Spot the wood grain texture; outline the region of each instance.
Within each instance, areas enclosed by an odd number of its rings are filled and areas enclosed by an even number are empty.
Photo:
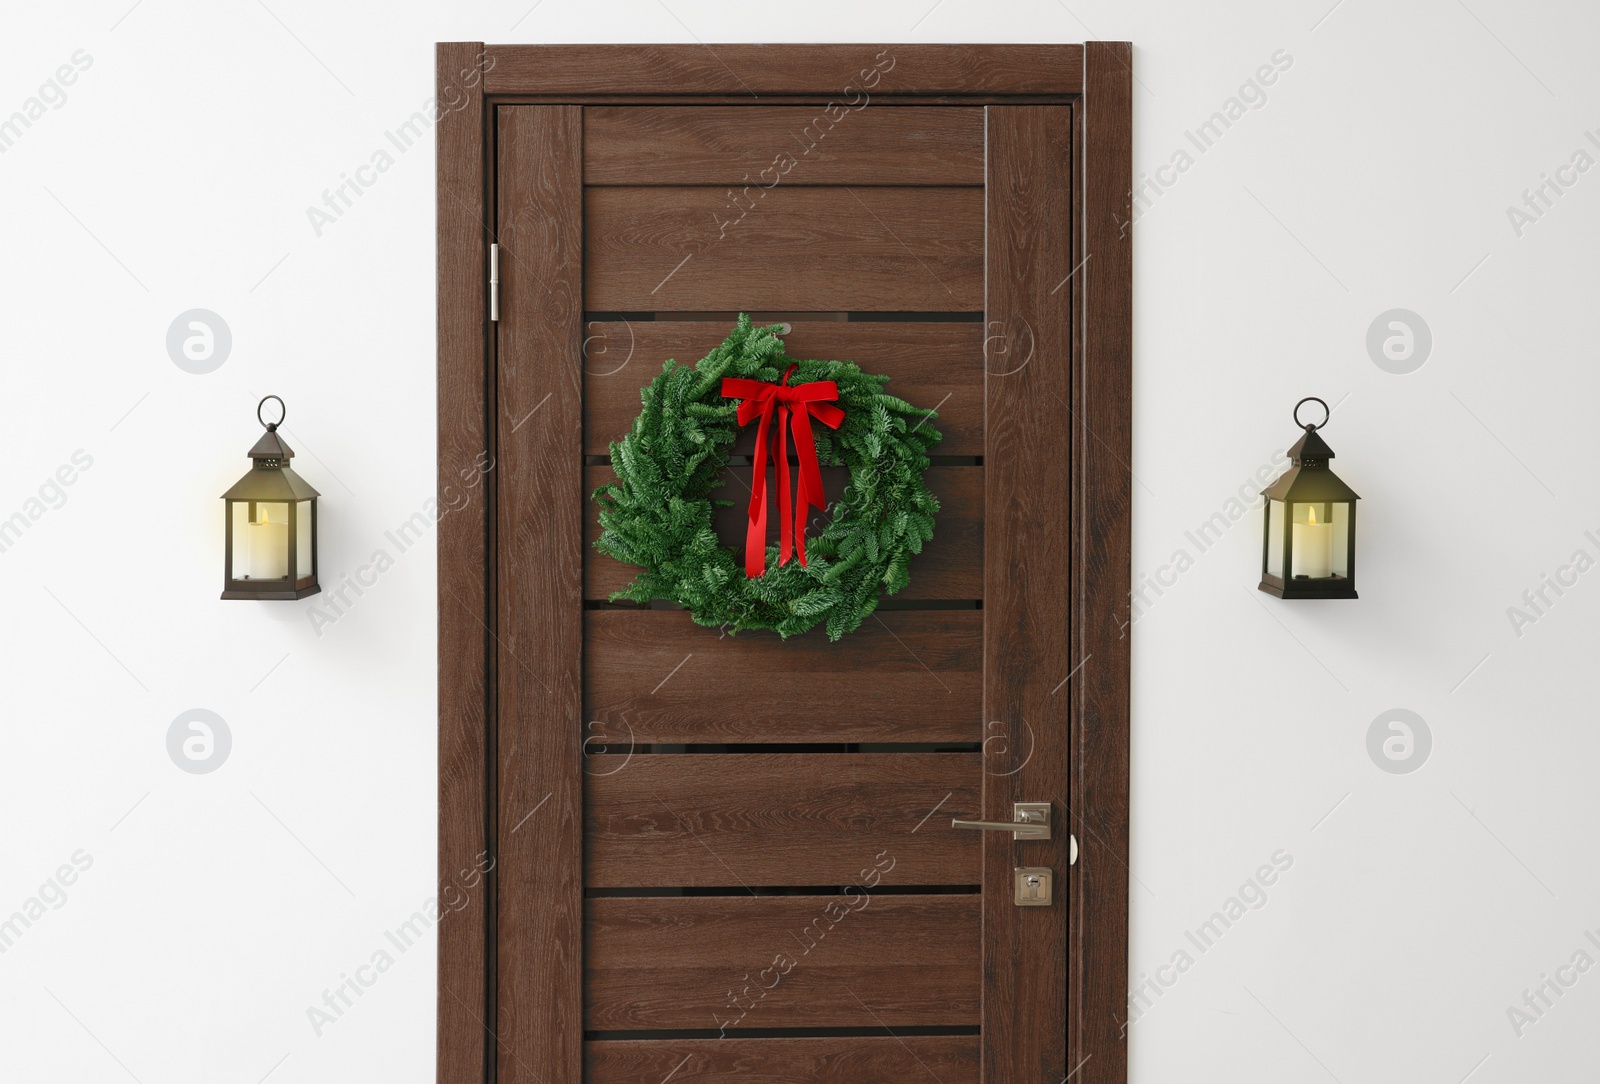
[[[1076,991],[1080,995],[1073,1009],[1083,1044],[1072,1053],[1076,1059],[1093,1056],[1086,1080],[1095,1084],[1121,1084],[1127,1078],[1126,991],[1128,984],[1130,663],[1127,607],[1131,583],[1132,439],[1131,109],[1132,103],[1131,47],[1128,43],[1096,42],[1087,46],[1091,77],[1080,107],[1084,169],[1080,244],[1091,269],[1083,284],[1083,339],[1075,389],[1081,423],[1074,435],[1075,455],[1079,458],[1076,590],[1078,650],[1093,658],[1074,682],[1080,764],[1073,809],[1083,849],[1077,878]]]
[[[485,890],[460,891],[461,870],[476,869],[489,850],[485,818],[489,792],[487,629],[491,611],[487,593],[488,505],[482,498],[455,509],[438,521],[438,872],[441,886],[454,884],[465,903],[442,912],[438,930],[436,1074],[441,1082],[481,1081],[487,1054],[482,1020],[488,1015],[487,969],[489,901]],[[486,300],[484,290],[487,257],[482,86],[478,74],[482,45],[456,42],[436,47],[436,79],[440,101],[455,87],[463,105],[440,118],[437,128],[437,424],[439,493],[460,482],[460,471],[472,471],[489,445],[485,381]]]
[[[937,1084],[979,1084],[979,1036],[868,1036],[813,1038],[730,1039],[689,1039],[589,1042],[585,1047],[588,1084],[661,1084],[670,1077],[700,1084],[855,1084],[933,1081]]]
[[[910,564],[911,582],[892,598],[899,600],[974,600],[983,597],[983,467],[930,467],[924,475],[928,490],[941,502],[933,537]],[[639,570],[594,549],[591,543],[601,535],[597,511],[592,501],[586,509],[588,546],[585,551],[585,598],[604,601],[631,582]],[[723,543],[738,552],[741,568],[745,543],[751,466],[729,466],[730,481],[714,493],[715,498],[739,502],[733,507],[715,510],[715,527]],[[845,468],[823,468],[824,493],[830,502],[838,499],[848,482]],[[585,467],[585,492],[615,481],[615,472],[608,466]],[[769,468],[769,522],[777,522],[776,502],[778,491],[775,468]],[[813,511],[807,538],[814,538],[827,522],[832,512]]]
[[[933,451],[939,456],[981,456],[983,452],[984,387],[983,325],[969,322],[795,321],[784,339],[786,351],[792,358],[853,361],[865,372],[890,378],[885,390],[937,415],[931,423],[943,436]],[[640,390],[669,358],[691,366],[722,342],[731,329],[731,321],[590,321],[585,336],[585,454],[608,455],[608,444],[626,435],[640,410]]]
[[[854,633],[832,644],[820,628],[784,642],[770,632],[729,635],[693,624],[687,612],[674,610],[610,609],[585,613],[585,727],[623,743],[954,742],[982,740],[982,610],[890,611],[875,613]]]
[[[979,883],[980,842],[975,833],[951,831],[948,817],[976,816],[980,805],[981,771],[978,753],[607,755],[588,758],[585,831],[586,883],[589,887],[847,885],[859,878],[861,853],[890,852],[895,863],[882,882],[895,885],[962,885]]]
[[[578,1079],[582,1063],[581,981],[582,809],[580,762],[582,599],[581,335],[582,331],[581,108],[530,105],[498,111],[500,265],[503,291],[499,331],[498,408],[500,423],[498,546],[503,572],[499,582],[498,663],[499,685],[499,929],[498,1084],[529,1084]]]
[[[988,291],[986,317],[990,327],[1026,349],[990,353],[1006,363],[992,367],[987,386],[985,708],[991,731],[1006,739],[987,748],[985,816],[1008,821],[1015,801],[1050,801],[1058,817],[1068,809],[1070,693],[1062,686],[1077,662],[1069,656],[1072,582],[1071,457],[1062,454],[1071,419],[1072,332],[1069,299],[1053,291],[1071,272],[1071,110],[1065,106],[995,106],[988,108]],[[1067,1075],[1067,907],[1017,908],[1002,890],[985,893],[984,1081],[988,1084],[1026,1084]],[[1005,886],[1015,865],[1048,866],[1064,881],[1069,876],[1067,828],[1047,840],[1018,843],[999,835],[985,839],[984,884]]]
[[[851,44],[805,45],[637,45],[494,45],[487,48],[486,87],[490,94],[719,95],[747,96],[753,105],[760,94],[832,94],[846,107],[874,97],[895,94],[1077,94],[1082,86],[1083,46],[1072,44],[1021,45]]]
[[[977,311],[983,307],[983,195],[976,188],[779,187],[744,196],[721,187],[591,188],[585,192],[586,307],[601,311],[702,311],[724,309],[806,311]]]
[[[848,1027],[971,1025],[977,1022],[980,993],[980,898],[972,895],[874,895],[865,887],[840,896],[600,898],[587,901],[586,1023],[594,1031],[671,1028]],[[859,864],[870,871],[880,859],[863,849]]]
[[[980,107],[915,107],[871,111],[864,100],[857,108],[837,110],[800,106],[589,107],[585,111],[585,183],[591,185],[727,185],[754,190],[786,185],[981,185],[983,181],[983,116]]]

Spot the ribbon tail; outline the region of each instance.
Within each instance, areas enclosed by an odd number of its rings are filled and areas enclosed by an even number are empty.
[[[818,460],[816,454],[814,437],[810,426],[809,411],[805,405],[799,405],[794,412],[793,435],[799,458],[798,470],[799,476],[795,502],[796,535],[795,540],[796,555],[802,567],[807,565],[804,543],[804,536],[810,507],[823,508],[823,494]]]
[[[752,493],[748,514],[745,562],[747,578],[759,578],[765,572],[765,542],[767,523],[766,477],[769,429],[772,411],[769,402],[761,414],[753,460]]]
[[[785,442],[789,409],[780,405],[777,435],[778,479],[779,491],[777,497],[780,514],[780,543],[779,566],[788,563],[793,555],[794,526],[791,499],[790,469]]]

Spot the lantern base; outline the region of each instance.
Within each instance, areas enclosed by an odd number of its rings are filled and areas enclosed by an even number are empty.
[[[314,583],[309,586],[294,588],[284,584],[275,584],[259,588],[241,589],[232,588],[224,590],[219,597],[223,600],[241,600],[286,601],[298,600],[320,592],[320,585]]]
[[[1265,575],[1258,586],[1259,590],[1284,599],[1355,599],[1359,597],[1355,589],[1353,580],[1339,576],[1318,579],[1298,578],[1285,581],[1277,576]]]

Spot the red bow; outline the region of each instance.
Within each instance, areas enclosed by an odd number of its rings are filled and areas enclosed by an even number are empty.
[[[746,547],[746,570],[748,578],[757,578],[765,572],[766,488],[769,424],[775,409],[778,414],[777,460],[780,491],[780,566],[796,555],[802,567],[806,566],[804,527],[809,508],[824,508],[823,487],[809,418],[813,415],[824,424],[836,430],[845,418],[844,411],[823,401],[837,399],[837,384],[830,380],[789,387],[787,381],[798,366],[790,365],[779,384],[769,384],[749,379],[725,378],[720,389],[724,397],[741,399],[737,417],[741,427],[760,416],[753,462],[753,479]],[[784,431],[791,413],[794,442],[799,461],[799,479],[792,513],[787,498],[790,489],[788,459],[784,447]]]

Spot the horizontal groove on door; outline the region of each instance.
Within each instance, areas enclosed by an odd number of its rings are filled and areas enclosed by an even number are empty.
[[[982,467],[931,467],[923,474],[928,490],[941,502],[933,536],[910,564],[910,583],[893,597],[898,600],[939,599],[973,600],[982,598],[984,582],[982,556],[984,489]],[[584,598],[605,601],[632,582],[640,570],[593,548],[601,533],[597,510],[591,503],[585,514],[587,543],[584,550]],[[742,569],[748,514],[748,469],[732,468],[731,483],[713,491],[713,499],[734,500],[736,505],[713,510],[714,527],[723,544],[732,548]],[[847,484],[848,472],[843,468],[822,468],[824,492],[829,502],[838,502]],[[610,466],[584,467],[585,493],[616,482],[616,475]],[[805,533],[812,538],[825,527],[832,514],[829,510],[814,510]],[[774,469],[768,467],[771,500],[781,499]],[[769,544],[777,541],[776,527],[768,529]],[[776,523],[776,511],[770,509],[769,518]]]
[[[869,1084],[873,1082],[929,1082],[933,1084],[979,1084],[979,1040],[975,1035],[925,1034],[897,1028],[891,1035],[880,1029],[869,1035],[832,1034],[821,1037],[745,1038],[744,1033],[724,1039],[718,1033],[698,1038],[664,1037],[640,1041],[589,1041],[585,1043],[585,1079],[591,1084],[660,1084],[681,1070],[676,1079],[704,1084],[771,1084]]]
[[[933,742],[982,740],[982,610],[888,612],[869,616],[855,632],[830,643],[821,628],[784,641],[765,631],[729,636],[714,628],[697,627],[683,611],[617,608],[584,611],[585,723],[594,742]]]
[[[932,455],[927,457],[930,466],[939,467],[964,466],[983,466],[983,456],[952,456]],[[729,455],[725,463],[730,467],[750,467],[754,461],[752,455]],[[585,466],[611,466],[611,457],[607,455],[586,455],[582,457]],[[792,445],[788,448],[788,459],[792,465],[798,461]]]
[[[921,610],[982,609],[982,599],[923,599],[907,598],[898,596],[882,598],[879,602],[877,610],[883,612]]]
[[[636,755],[610,772],[590,769],[585,783],[585,887],[657,886],[836,885],[978,884],[981,880],[981,841],[975,832],[952,832],[937,818],[981,815],[982,754],[820,754],[762,753],[733,755]]]
[[[883,322],[795,322],[791,333],[784,337],[786,352],[799,359],[851,360],[865,372],[890,378],[884,390],[938,416],[931,422],[943,436],[932,451],[939,456],[984,456],[984,328],[981,323],[932,324]],[[640,410],[640,389],[658,374],[668,358],[691,366],[723,341],[732,326],[729,321],[654,321],[643,323],[592,321],[586,327],[584,389],[584,454],[608,456],[610,443],[626,436]],[[747,455],[753,446],[754,434],[745,434],[733,450]]]
[[[923,753],[943,755],[978,753],[982,747],[980,742],[924,743],[912,742],[782,743],[705,743],[679,744],[657,743],[625,743],[606,745],[599,726],[591,726],[584,749],[587,755],[656,754],[740,754],[763,753],[830,754],[877,753]],[[604,773],[609,769],[603,766],[592,766],[585,770],[593,774]]]
[[[599,310],[721,310],[735,297],[746,310],[836,310],[853,308],[983,312],[984,189],[963,187],[775,188],[748,199],[718,187],[603,187],[584,190],[585,308]]]
[[[981,311],[940,313],[932,312],[898,311],[851,311],[848,316],[849,322],[958,322],[983,323],[985,314]]]
[[[972,1036],[980,1036],[982,1028],[977,1025],[942,1026],[863,1027],[723,1028],[712,1029],[690,1028],[635,1029],[631,1030],[585,1030],[585,1040],[604,1042],[684,1038],[689,1039],[705,1038],[713,1039],[725,1033],[744,1039],[771,1039],[817,1037]]]
[[[949,323],[956,322],[982,323],[985,315],[981,312],[852,311],[771,313],[755,311],[747,313],[756,326],[781,322],[913,322]],[[586,311],[584,318],[586,322],[719,322],[731,325],[742,313],[735,310],[723,311]]]
[[[663,1028],[806,1027],[889,1027],[979,1024],[981,895],[875,896],[864,893],[851,896],[597,899],[585,900],[585,1029],[602,1031]]]
[[[839,102],[833,109],[810,106],[618,106],[590,106],[584,110],[584,182],[588,185],[728,185],[754,194],[782,185],[982,185],[984,181],[984,115],[980,107],[909,107],[891,112],[867,109],[864,97],[854,109]]]
[[[825,895],[843,895],[855,886],[826,885],[745,885],[741,886],[705,886],[671,887],[628,886],[612,888],[588,888],[584,890],[585,898],[628,898]],[[980,884],[934,885],[888,885],[880,883],[870,890],[873,895],[906,895],[973,894],[982,892]]]
[[[897,597],[881,597],[877,606],[877,612],[952,610],[979,610],[983,609],[982,600],[918,599],[905,599]],[[683,606],[663,600],[653,600],[647,604],[636,603],[628,600],[613,601],[606,599],[586,599],[582,605],[587,610],[619,610],[626,611],[643,609],[682,610]]]

